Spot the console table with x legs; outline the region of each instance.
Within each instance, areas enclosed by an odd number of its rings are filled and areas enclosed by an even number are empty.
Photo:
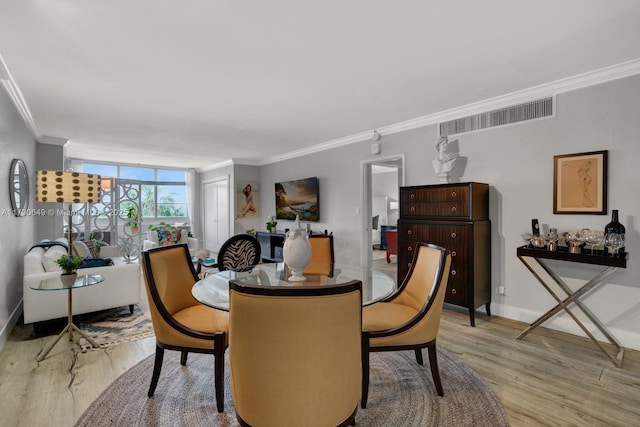
[[[588,253],[580,254],[570,253],[560,246],[557,251],[552,251],[525,246],[517,248],[517,257],[558,303],[526,328],[521,334],[515,337],[519,340],[523,339],[530,331],[539,326],[563,309],[580,327],[585,333],[617,367],[622,367],[624,349],[606,327],[579,298],[601,283],[619,268],[626,268],[626,254],[613,256],[605,254],[601,251],[596,251],[592,254]],[[604,266],[605,268],[585,283],[578,290],[572,290],[550,267],[544,260],[555,260]],[[616,352],[614,356],[597,340],[589,330],[573,313],[569,308],[570,303],[575,304],[600,331],[615,348]],[[554,281],[567,296],[563,299],[551,288],[549,278]],[[547,273],[548,277],[543,277],[534,267],[533,261],[537,264]]]

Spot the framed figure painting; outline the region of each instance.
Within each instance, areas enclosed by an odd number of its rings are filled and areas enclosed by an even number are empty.
[[[553,214],[592,214],[603,215],[607,213],[607,158],[608,150],[600,151],[579,153],[554,156],[554,187]]]
[[[237,219],[248,218],[259,218],[259,183],[255,181],[250,182],[240,182],[237,191]]]

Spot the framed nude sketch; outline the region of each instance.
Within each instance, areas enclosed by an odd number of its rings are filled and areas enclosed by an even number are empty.
[[[590,214],[603,215],[607,213],[607,158],[608,150],[554,156],[554,187],[553,214]]]

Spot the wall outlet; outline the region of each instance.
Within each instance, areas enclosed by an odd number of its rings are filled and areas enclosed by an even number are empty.
[[[498,289],[498,294],[502,295],[506,295],[506,290],[505,286],[499,286]]]

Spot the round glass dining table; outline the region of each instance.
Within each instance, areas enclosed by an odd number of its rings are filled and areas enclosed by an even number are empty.
[[[256,286],[320,286],[328,284],[339,284],[354,280],[362,281],[363,306],[378,301],[391,294],[396,288],[395,280],[383,272],[361,267],[335,264],[333,277],[306,275],[307,281],[295,282],[287,281],[288,273],[283,263],[265,263],[256,265],[245,271],[225,271],[213,273],[198,281],[192,288],[192,294],[197,301],[211,307],[227,311],[229,310],[229,281],[238,280]]]

